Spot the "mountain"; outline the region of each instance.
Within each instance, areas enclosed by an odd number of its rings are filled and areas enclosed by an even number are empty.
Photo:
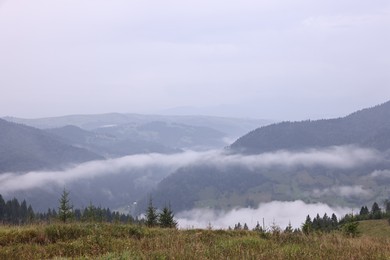
[[[216,164],[200,164],[187,166],[179,169],[172,174],[166,177],[146,196],[138,202],[137,213],[142,213],[147,206],[148,201],[151,196],[156,207],[162,207],[169,202],[174,211],[178,212],[195,208],[210,208],[220,210],[229,210],[239,207],[255,208],[261,203],[275,201],[284,201],[301,200],[308,203],[319,202],[334,206],[341,206],[354,207],[364,204],[371,204],[375,200],[382,201],[390,196],[388,185],[390,185],[390,179],[387,175],[390,168],[390,160],[380,163],[370,162],[363,166],[342,169],[323,165],[298,165],[287,167],[274,166],[262,167],[254,167],[242,165],[230,165],[226,167]],[[379,172],[378,176],[374,177],[372,172]]]
[[[174,123],[179,124],[197,127],[205,127],[213,129],[223,133],[232,138],[236,138],[260,126],[272,123],[272,120],[258,119],[230,118],[226,117],[200,116],[183,116],[155,115],[127,114],[112,113],[107,114],[83,115],[72,115],[57,117],[46,118],[28,119],[9,117],[5,117],[6,120],[31,126],[42,129],[63,127],[67,125],[74,125],[86,130],[92,130],[100,128],[117,126],[129,124],[138,125],[142,125],[147,123],[156,122]]]
[[[390,142],[388,138],[390,134],[390,101],[374,107],[361,110],[342,118],[323,120],[295,122],[284,122],[261,127],[256,129],[241,137],[229,147],[231,151],[241,153],[252,154],[280,150],[297,150],[311,148],[320,148],[332,146],[347,145],[353,144],[382,150],[386,150],[390,148]]]
[[[80,163],[93,160],[104,159],[101,156],[87,150],[81,148],[75,147],[60,141],[55,137],[44,131],[27,126],[10,122],[0,119],[0,172],[13,172],[28,171],[46,169],[57,169],[68,164]]]
[[[240,138],[226,149],[226,153],[208,163],[204,162],[183,167],[162,180],[151,194],[157,206],[170,202],[175,211],[188,210],[195,207],[222,209],[231,209],[235,207],[256,207],[261,203],[275,200],[286,201],[299,199],[308,202],[322,202],[332,205],[342,205],[350,207],[384,200],[390,197],[388,186],[390,182],[390,101],[380,105],[358,111],[342,118],[323,120],[296,122],[284,122],[259,128]],[[138,203],[140,209],[145,208],[147,203],[146,197]]]
[[[62,142],[67,142],[72,145],[85,148],[107,157],[117,157],[139,153],[175,153],[185,150],[198,150],[221,149],[240,136],[255,128],[270,122],[266,120],[243,119],[203,116],[174,116],[127,114],[110,113],[112,114],[82,115],[73,115],[49,118],[25,119],[10,117],[5,117],[9,121],[25,124],[42,129],[61,138]]]
[[[173,149],[203,150],[219,148],[226,146],[226,142],[224,140],[226,134],[212,128],[206,127],[188,125],[171,122],[157,121],[147,122],[148,123],[136,124],[133,123],[95,129],[96,132],[118,137],[120,140],[130,140],[134,142],[152,143],[159,144],[165,147],[169,147]]]
[[[92,131],[88,131],[75,126],[68,125],[63,127],[57,128],[45,129],[45,131],[57,137],[62,141],[70,144],[74,146],[81,147],[106,157],[119,157],[133,154],[144,153],[163,153],[167,154],[180,152],[182,150],[171,148],[160,143],[149,140],[146,138],[137,138],[136,133],[132,133],[124,132],[123,127],[119,129],[115,126],[115,131],[112,127],[108,127]]]

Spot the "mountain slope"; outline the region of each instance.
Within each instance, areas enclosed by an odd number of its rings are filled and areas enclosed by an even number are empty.
[[[79,163],[92,160],[103,159],[102,157],[92,152],[66,144],[60,141],[53,136],[41,130],[27,126],[13,123],[0,119],[0,172],[17,171],[26,171],[44,169],[51,169],[58,168],[66,164],[73,163]]]
[[[257,129],[240,138],[230,146],[231,151],[252,154],[285,149],[288,150],[296,150],[310,148],[319,148],[331,146],[355,144],[369,147],[381,150],[386,150],[390,148],[390,143],[387,138],[390,132],[390,101],[383,104],[370,108],[361,110],[343,118],[325,120],[294,122],[284,122],[263,127]]]
[[[344,205],[353,206],[380,201],[390,196],[388,186],[390,182],[390,101],[372,108],[364,109],[342,118],[327,120],[296,122],[285,122],[259,128],[242,137],[230,146],[227,156],[212,160],[210,164],[201,163],[184,167],[164,179],[151,194],[159,206],[170,201],[176,211],[187,210],[193,207],[206,207],[227,209],[237,207],[256,207],[259,203],[275,200],[285,201],[299,199],[308,202],[324,202],[331,205]],[[147,197],[139,202],[140,208],[146,207]],[[233,164],[232,157],[237,159]],[[242,167],[233,167],[237,164]]]

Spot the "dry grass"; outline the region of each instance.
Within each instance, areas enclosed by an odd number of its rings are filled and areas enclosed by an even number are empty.
[[[0,259],[144,259],[390,259],[390,240],[386,238],[377,238],[365,235],[355,238],[348,238],[339,233],[306,235],[300,234],[282,234],[262,236],[258,233],[249,231],[195,230],[179,230],[153,229],[128,225],[102,224],[55,224],[57,225],[18,227],[0,227]]]

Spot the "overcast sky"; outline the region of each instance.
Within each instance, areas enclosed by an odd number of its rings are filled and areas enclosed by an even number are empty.
[[[220,0],[168,0],[164,1],[126,0],[0,0],[0,116],[37,117],[71,114],[115,112],[144,113],[188,113],[280,119],[326,118],[345,115],[358,109],[390,100],[390,1],[386,0],[242,0],[238,1]]]

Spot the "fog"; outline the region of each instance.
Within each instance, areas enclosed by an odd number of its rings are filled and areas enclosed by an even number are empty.
[[[373,172],[369,175],[374,178],[378,177],[389,178],[390,178],[390,170],[377,170]]]
[[[320,197],[326,195],[337,195],[343,197],[366,197],[370,195],[371,195],[371,191],[363,188],[360,184],[355,186],[335,186],[323,189],[315,189],[312,194],[316,197]]]
[[[43,187],[47,185],[55,185],[63,187],[76,181],[92,179],[98,176],[108,176],[115,179],[115,174],[128,171],[133,173],[138,170],[152,170],[153,166],[162,169],[152,174],[159,175],[160,180],[181,167],[196,164],[210,164],[219,167],[228,167],[236,165],[247,167],[251,169],[258,169],[277,166],[282,167],[305,166],[322,166],[337,169],[347,169],[363,165],[370,162],[384,160],[377,151],[353,146],[341,146],[315,150],[312,149],[298,152],[284,151],[280,151],[272,153],[265,153],[257,155],[250,155],[230,154],[225,151],[211,151],[201,152],[187,151],[182,153],[166,155],[167,154],[142,154],[126,156],[120,158],[89,162],[74,166],[72,166],[65,170],[53,171],[35,171],[21,174],[19,173],[5,173],[0,175],[0,193],[4,194],[21,190],[26,190]],[[346,187],[342,187],[337,190],[331,189],[316,192],[319,194],[329,192],[341,192],[341,194],[350,195],[361,193],[362,189],[356,188],[350,190]],[[143,182],[149,181],[142,178],[142,171],[139,171],[138,181]]]
[[[302,201],[298,200],[296,201],[283,202],[281,201],[275,201],[267,203],[261,203],[258,208],[239,208],[228,211],[219,211],[208,209],[195,209],[188,211],[178,213],[177,215],[179,227],[184,229],[199,228],[206,228],[211,227],[214,229],[227,229],[229,226],[233,228],[239,221],[243,226],[245,222],[250,229],[254,228],[258,222],[263,226],[263,217],[265,226],[268,230],[271,226],[276,225],[283,229],[290,223],[295,228],[299,228],[305,220],[307,215],[310,215],[312,219],[318,214],[322,217],[326,212],[330,218],[333,213],[339,218],[348,213],[352,213],[352,208],[332,207],[322,203],[307,204]]]

